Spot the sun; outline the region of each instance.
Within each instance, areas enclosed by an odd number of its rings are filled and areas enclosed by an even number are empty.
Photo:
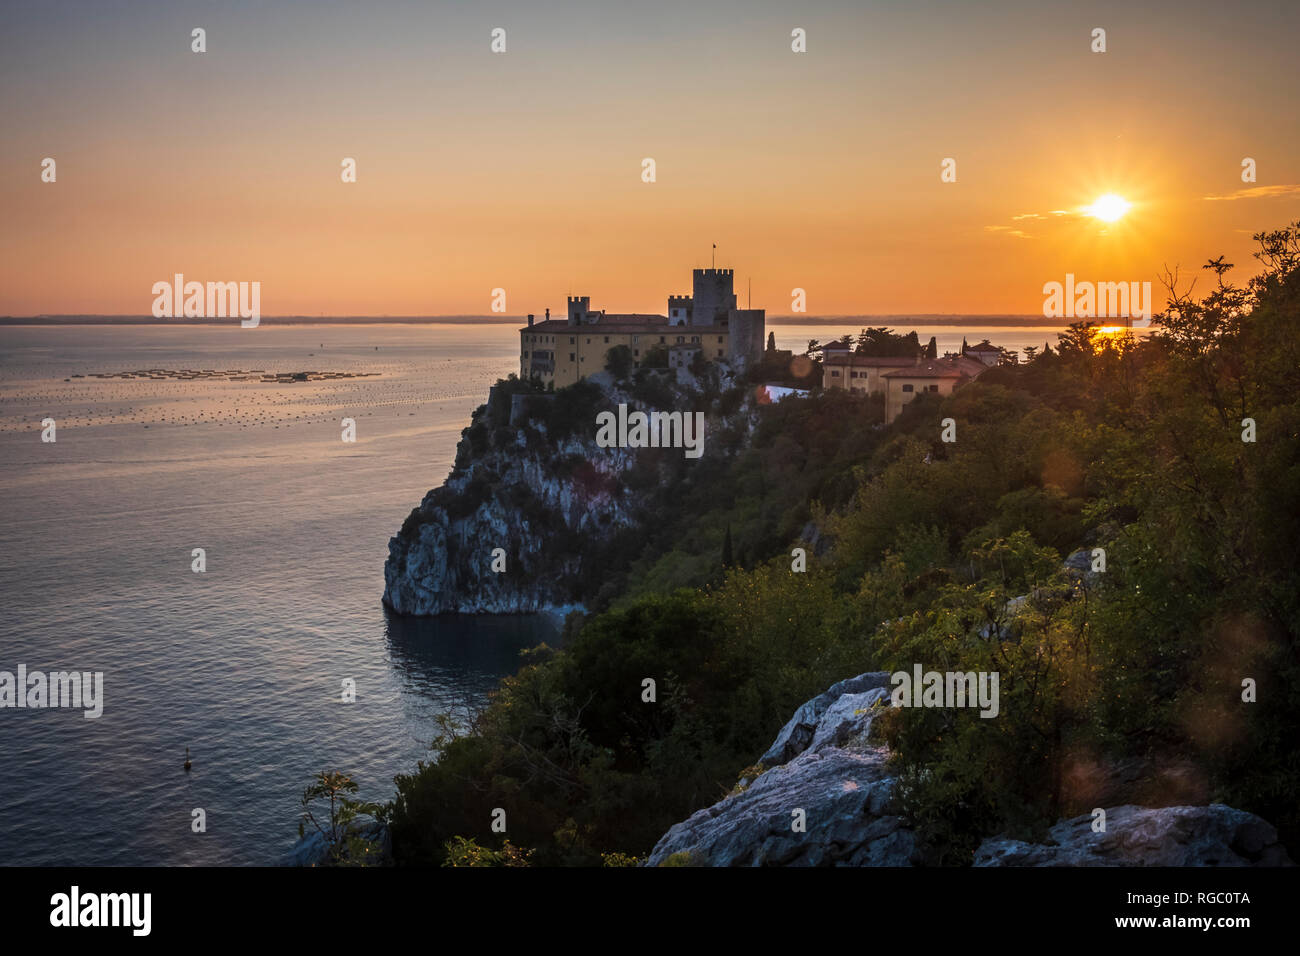
[[[1109,193],[1096,198],[1090,206],[1084,207],[1084,212],[1093,217],[1108,222],[1115,222],[1126,214],[1132,205],[1123,197]]]

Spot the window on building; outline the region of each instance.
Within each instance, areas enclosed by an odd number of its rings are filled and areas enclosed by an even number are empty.
[[[666,341],[664,336],[659,336],[659,341],[662,345]]]
[[[833,369],[831,372],[831,377],[839,377],[841,372],[837,369]]]
[[[693,336],[692,339],[692,344],[696,344],[700,343],[700,337],[698,336]]]
[[[929,391],[936,394],[939,390],[939,384],[933,384],[929,386]]]
[[[677,339],[677,344],[684,344],[685,338],[684,336],[678,336]]]
[[[576,344],[576,337],[571,336],[569,340],[571,345],[572,344]]]
[[[719,349],[718,351],[717,349],[717,356],[722,358],[723,354],[723,350]]]
[[[914,390],[912,384],[904,384],[902,387],[902,391],[905,393],[910,393]]]
[[[633,335],[632,338],[632,342],[634,345],[639,344],[639,336],[637,335]]]
[[[586,342],[586,344],[590,344],[591,342],[591,338],[589,337],[587,337]]]
[[[575,354],[574,353],[570,353],[570,358],[568,359],[572,362],[575,358]]]
[[[634,357],[639,357],[639,349],[634,349]]]
[[[718,343],[722,344],[724,340],[722,336],[718,336]]]

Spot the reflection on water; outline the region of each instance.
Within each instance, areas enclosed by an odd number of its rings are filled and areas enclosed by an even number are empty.
[[[550,639],[556,629],[547,617],[405,620],[385,614],[380,601],[388,540],[413,506],[448,474],[458,435],[496,377],[517,367],[517,333],[508,327],[265,329],[250,337],[219,328],[0,328],[0,598],[0,670],[84,670],[104,673],[104,715],[92,721],[68,710],[0,710],[0,865],[275,864],[296,839],[300,794],[317,771],[352,773],[364,800],[388,801],[395,777],[429,757],[440,714],[480,707],[501,676],[517,668],[519,649]],[[352,375],[328,382],[188,381],[93,378],[125,369],[320,369]],[[39,424],[46,415],[59,420],[57,445],[40,442]],[[341,443],[338,422],[356,418],[357,444]],[[208,831],[191,832],[191,810],[205,809]],[[191,570],[191,548],[206,550],[205,572]],[[344,681],[356,686],[355,701],[343,700]],[[192,772],[182,770],[186,746],[194,757]]]
[[[399,616],[385,607],[386,631],[393,668],[400,672],[410,690],[435,697],[443,696],[449,686],[461,690],[467,699],[482,701],[504,676],[514,673],[519,667],[521,652],[542,643],[557,646],[561,631],[558,620],[551,615],[444,615],[420,618]]]

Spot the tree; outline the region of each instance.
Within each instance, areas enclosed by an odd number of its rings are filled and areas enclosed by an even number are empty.
[[[633,356],[630,349],[624,345],[618,345],[606,352],[606,367],[617,380],[621,381],[626,379],[631,373],[634,363]]]
[[[901,335],[886,327],[868,327],[861,330],[857,338],[856,353],[874,356],[903,356],[912,358],[923,350],[915,331]]]
[[[925,358],[932,360],[937,359],[937,340],[935,336],[932,336],[926,349]]]
[[[774,332],[769,332],[767,343],[767,351],[771,352],[775,351],[776,347],[775,343]]]
[[[666,345],[656,345],[647,351],[642,360],[642,368],[653,368],[666,369],[669,365],[669,353]]]
[[[299,837],[304,837],[308,823],[325,839],[330,864],[364,866],[379,859],[378,847],[360,835],[358,822],[361,817],[368,816],[378,820],[384,811],[381,805],[353,800],[350,795],[358,792],[358,785],[347,773],[323,771],[316,774],[315,781],[305,789],[301,798],[302,811],[298,829]],[[315,804],[328,799],[328,812],[324,820],[318,818]]]
[[[532,852],[515,846],[508,840],[504,840],[500,850],[493,850],[479,845],[475,840],[456,835],[444,845],[445,859],[443,865],[447,867],[525,867],[529,865],[528,859]]]
[[[1064,332],[1058,333],[1058,352],[1063,357],[1087,357],[1093,355],[1095,349],[1093,324],[1086,320],[1081,320],[1070,324]]]

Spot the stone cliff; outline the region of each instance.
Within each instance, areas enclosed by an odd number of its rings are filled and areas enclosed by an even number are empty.
[[[725,416],[720,395],[733,384],[725,371],[711,369],[703,382],[685,370],[639,373],[636,382],[615,384],[605,372],[559,393],[534,393],[519,383],[498,383],[488,403],[477,409],[459,444],[455,467],[443,485],[430,491],[390,542],[385,571],[385,604],[398,613],[412,615],[450,613],[523,613],[582,606],[600,588],[602,572],[616,553],[624,556],[673,483],[673,469],[683,467],[681,449],[640,449],[597,446],[595,415],[624,403],[641,410],[700,411],[707,415],[706,440],[724,424],[744,430],[747,403]]]

